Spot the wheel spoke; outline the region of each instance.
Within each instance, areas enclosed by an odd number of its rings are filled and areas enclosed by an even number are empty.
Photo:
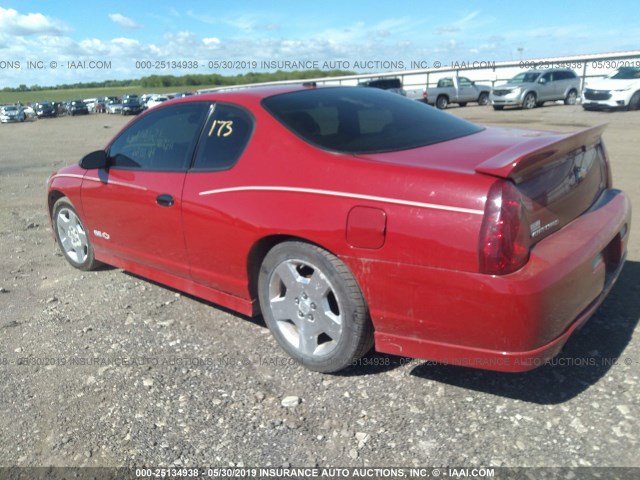
[[[78,224],[78,220],[76,216],[71,212],[68,213],[69,217],[69,223],[70,227],[77,228]]]
[[[66,232],[61,232],[60,234],[60,238],[62,246],[65,252],[69,252],[69,251],[73,250],[73,247],[70,239]]]
[[[290,320],[295,322],[297,319],[297,308],[293,300],[286,296],[284,297],[279,297],[271,300],[270,303],[271,310],[275,320],[279,321],[286,320]]]
[[[77,230],[76,229],[78,236],[79,240],[82,247],[87,247],[88,245],[88,239],[85,231],[83,230],[81,225],[78,225]]]
[[[85,262],[84,261],[86,257],[86,252],[84,247],[82,244],[78,244],[73,247],[73,249],[76,255],[76,261],[79,263]]]
[[[276,268],[275,273],[288,291],[291,289],[295,289],[299,288],[299,284],[302,277],[298,273],[296,270],[296,266],[291,262],[284,262]]]
[[[298,347],[303,354],[309,355],[313,355],[318,346],[318,334],[313,327],[309,328],[310,324],[306,321],[302,320],[299,324],[300,327],[298,333],[299,344]]]
[[[65,211],[66,210],[63,210],[59,212],[58,217],[58,224],[62,226],[65,230],[65,232],[68,228],[69,224],[69,219],[68,215],[64,215]]]
[[[328,281],[319,269],[315,269],[309,281],[308,286],[309,291],[311,292],[312,298],[319,300],[325,297],[328,292],[330,291],[331,287]]]
[[[318,330],[323,333],[327,335],[333,340],[338,340],[342,332],[342,325],[340,324],[341,318],[336,316],[332,313],[324,312],[320,312],[314,316],[316,325]]]

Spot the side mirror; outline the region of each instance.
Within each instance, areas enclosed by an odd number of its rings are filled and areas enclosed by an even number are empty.
[[[90,153],[86,155],[81,159],[79,164],[82,168],[87,169],[101,169],[106,168],[107,164],[108,164],[106,151],[102,150],[98,150]]]
[[[538,81],[538,83],[542,84],[546,84],[547,82],[548,81],[544,78],[540,78]]]

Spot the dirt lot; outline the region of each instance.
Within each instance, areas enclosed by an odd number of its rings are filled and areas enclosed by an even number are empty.
[[[640,221],[632,226],[629,260],[615,289],[591,321],[572,338],[556,363],[522,375],[498,374],[371,353],[360,365],[338,375],[318,375],[291,364],[278,348],[260,319],[250,320],[113,268],[87,274],[72,269],[60,255],[52,240],[44,206],[46,177],[57,167],[76,161],[85,153],[103,146],[127,120],[119,116],[94,115],[86,117],[60,118],[0,126],[0,251],[3,259],[0,274],[0,466],[144,466],[194,465],[255,466],[640,466],[640,338],[635,333],[640,313]],[[635,206],[640,207],[640,112],[618,113],[583,112],[581,108],[553,105],[529,111],[495,111],[485,107],[450,108],[450,112],[481,123],[567,131],[609,122],[605,138],[613,164],[615,184],[629,193]],[[293,395],[293,406],[284,407],[281,400]]]

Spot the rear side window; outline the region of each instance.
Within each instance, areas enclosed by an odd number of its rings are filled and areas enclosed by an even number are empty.
[[[197,152],[193,170],[223,170],[232,167],[239,159],[246,147],[252,134],[254,122],[252,116],[244,109],[233,105],[218,103],[213,106],[213,110],[202,132]]]
[[[554,80],[565,80],[574,79],[577,77],[576,76],[575,72],[571,71],[557,71],[555,72],[554,73]]]
[[[266,98],[261,102],[266,110],[289,129],[308,143],[327,150],[355,154],[374,153],[404,150],[442,142],[480,132],[482,128],[469,122],[440,111],[423,103],[376,89],[364,89],[352,87],[330,87],[305,90],[282,94]]]
[[[210,104],[203,102],[192,102],[153,109],[132,123],[129,127],[125,129],[109,148],[110,166],[114,168],[160,171],[184,171],[188,167],[197,137],[200,132]]]

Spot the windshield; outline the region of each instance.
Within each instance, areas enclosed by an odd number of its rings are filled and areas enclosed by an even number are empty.
[[[531,83],[535,82],[541,74],[540,72],[522,72],[513,77],[508,83],[512,84]]]
[[[377,89],[350,87],[312,89],[277,95],[263,99],[262,104],[274,117],[301,138],[311,144],[327,150],[353,154],[398,151],[439,143],[479,132],[482,128],[422,103]]]
[[[610,75],[608,78],[613,79],[622,79],[626,80],[633,79],[640,79],[640,68],[627,67],[629,68],[621,68],[617,71]]]
[[[14,106],[8,106],[4,107],[4,109],[6,112],[13,111],[17,111],[17,108]]]

